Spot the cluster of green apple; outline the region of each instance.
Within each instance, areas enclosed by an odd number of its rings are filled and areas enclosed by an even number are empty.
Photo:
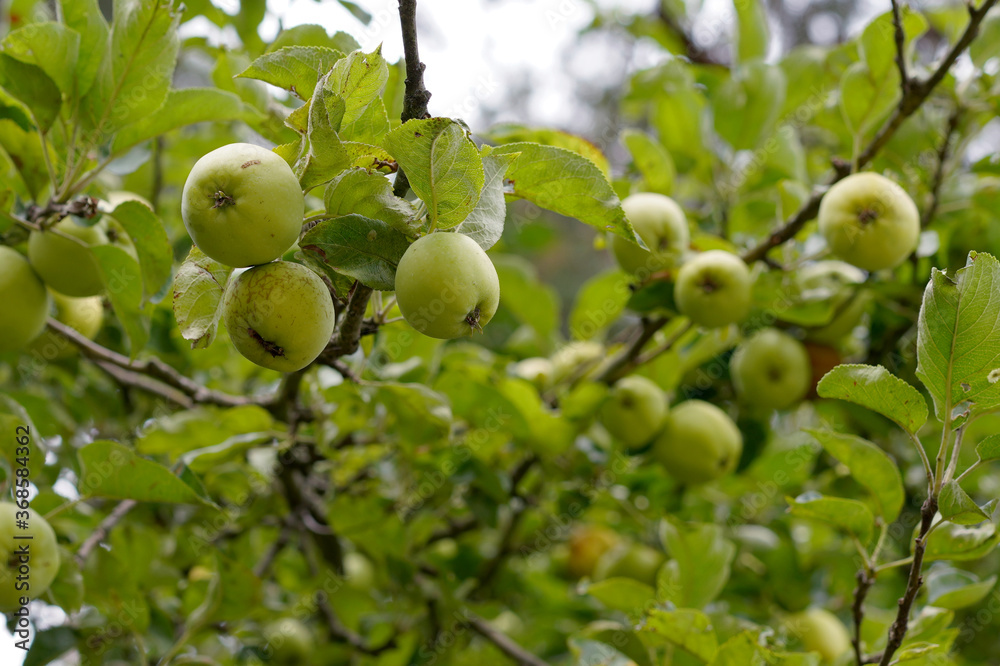
[[[117,221],[106,214],[98,216],[90,223],[74,216],[65,217],[54,224],[31,232],[27,244],[27,257],[10,247],[0,247],[0,301],[4,302],[9,314],[0,324],[0,352],[28,351],[47,361],[65,358],[73,354],[76,348],[60,335],[44,327],[49,315],[90,339],[95,338],[103,323],[102,295],[105,289],[102,273],[92,248],[106,245],[117,246],[136,259],[137,253],[131,240]],[[111,192],[105,202],[98,202],[98,210],[108,213],[124,201],[134,200],[151,207],[143,198],[129,192]]]
[[[246,358],[259,366],[290,373],[308,365],[324,350],[332,335],[336,317],[330,292],[321,278],[311,270],[294,262],[276,261],[297,242],[304,217],[305,200],[297,178],[287,163],[270,150],[251,144],[233,143],[210,152],[198,160],[187,177],[182,194],[182,219],[195,245],[208,257],[228,267],[248,268],[228,284],[223,300],[223,317],[233,345]]]
[[[690,231],[684,212],[676,202],[663,194],[639,193],[626,198],[621,205],[648,250],[617,236],[612,237],[610,248],[619,266],[642,281],[654,273],[676,270],[674,297],[678,312],[703,328],[717,328],[742,321],[750,311],[752,300],[752,279],[747,265],[739,257],[722,250],[711,250],[689,256]],[[896,183],[876,173],[859,173],[848,176],[831,187],[822,200],[818,214],[818,226],[832,253],[849,264],[868,272],[898,267],[916,248],[920,232],[919,212],[909,195]]]
[[[13,502],[0,503],[0,612],[10,612],[20,607],[22,598],[35,599],[48,590],[60,568],[60,557],[55,533],[46,520],[32,509],[20,509]],[[19,549],[24,543],[29,545],[29,561],[25,564],[18,555]],[[28,580],[24,581],[22,565],[27,566]],[[22,520],[28,524],[26,529],[17,526]]]

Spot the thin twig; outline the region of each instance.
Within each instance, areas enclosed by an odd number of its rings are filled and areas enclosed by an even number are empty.
[[[117,505],[80,546],[74,557],[78,566],[83,567],[90,554],[109,533],[138,502],[134,500],[124,500]]]
[[[636,361],[644,346],[653,338],[655,334],[667,324],[669,319],[662,317],[643,318],[639,333],[627,348],[603,370],[597,380],[610,384],[625,374],[637,365]]]
[[[90,340],[72,328],[50,317],[47,323],[50,328],[64,337],[78,347],[84,356],[96,362],[103,369],[108,370],[108,365],[115,366],[134,374],[147,376],[189,398],[189,402],[229,407],[249,405],[267,405],[274,401],[272,397],[256,398],[231,395],[205,388],[195,381],[185,376],[158,358],[154,357],[139,361],[133,361],[126,356],[104,347]],[[154,387],[148,383],[139,383],[132,379],[124,379],[129,384],[145,390],[154,392],[183,406],[185,402],[177,399],[175,394],[170,394]],[[120,375],[115,378],[120,380],[126,376]]]
[[[484,619],[466,609],[464,613],[466,619],[464,623],[477,633],[494,644],[500,651],[516,663],[522,666],[548,666],[548,663],[531,653],[507,636],[495,629]]]
[[[876,581],[874,572],[867,569],[863,569],[858,571],[856,576],[858,583],[854,591],[854,601],[852,607],[852,615],[854,623],[854,635],[852,641],[857,662],[860,666],[866,663],[866,658],[862,650],[861,637],[861,627],[864,616],[864,602],[870,589]]]
[[[908,577],[906,589],[903,596],[900,600],[897,615],[888,632],[888,642],[879,662],[880,666],[889,666],[895,653],[900,647],[907,632],[909,615],[914,601],[923,582],[921,571],[927,540],[937,509],[937,498],[932,494],[923,504],[921,512],[921,528],[919,536],[915,541],[913,559]]]
[[[899,72],[901,89],[904,96],[908,94],[909,88],[911,83],[907,71],[905,56],[905,33],[898,0],[891,0],[894,29],[894,36],[896,48],[896,53],[895,60]]]
[[[950,114],[945,133],[936,155],[937,160],[930,187],[931,200],[921,217],[921,228],[925,229],[931,224],[940,204],[940,191],[943,184],[947,163],[950,153],[952,140],[957,132],[963,110],[959,106]]]

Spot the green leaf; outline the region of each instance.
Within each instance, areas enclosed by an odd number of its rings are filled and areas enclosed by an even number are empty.
[[[482,156],[484,175],[484,184],[478,203],[465,220],[457,227],[457,231],[473,238],[484,251],[489,250],[501,238],[506,218],[506,204],[503,189],[504,176],[512,163],[517,158],[517,154],[490,155],[485,147]]]
[[[109,441],[97,441],[83,447],[78,453],[81,467],[79,490],[84,497],[99,497],[113,499],[131,499],[143,502],[209,504],[167,468],[155,462],[138,456],[128,447]]]
[[[897,68],[895,61],[896,55],[895,30],[893,14],[890,10],[874,19],[865,29],[860,38],[860,47],[865,63],[875,79],[881,79],[889,68]],[[907,4],[902,4],[900,8],[904,32],[904,51],[907,55],[905,60],[910,61],[909,55],[913,41],[927,30],[928,22],[922,14],[913,10]]]
[[[0,119],[0,144],[15,165],[29,195],[35,200],[39,200],[50,183],[49,176],[46,169],[42,144],[39,133],[33,129],[29,131],[22,129],[14,120]],[[50,143],[49,146],[50,158],[55,162],[58,158]]]
[[[720,647],[714,659],[710,662],[711,666],[769,666],[774,663],[773,656],[757,644],[756,638],[750,632],[743,632],[731,638]],[[768,657],[772,657],[769,661]]]
[[[641,130],[627,129],[622,133],[623,141],[630,153],[635,167],[641,175],[643,179],[644,190],[668,195],[672,194],[676,172],[676,167],[668,151],[656,140]]]
[[[484,166],[479,152],[464,128],[453,120],[445,118],[433,118],[424,120],[411,120],[385,135],[382,144],[406,172],[411,188],[427,206],[432,228],[443,229],[454,227],[464,220],[477,205],[485,182]]]
[[[632,293],[630,289],[631,278],[619,269],[610,269],[587,280],[579,289],[569,319],[569,330],[572,338],[582,340],[592,339],[616,321],[624,309]]]
[[[905,492],[901,475],[897,466],[890,456],[868,440],[852,435],[823,430],[807,429],[828,453],[849,468],[853,477],[873,494],[878,506],[877,514],[883,517],[887,524],[897,520],[905,500]]]
[[[611,179],[611,168],[607,159],[598,147],[586,139],[578,136],[561,131],[548,128],[535,128],[513,123],[502,123],[491,127],[483,136],[488,141],[495,144],[504,144],[528,142],[567,149],[593,162],[599,168],[606,178]]]
[[[80,41],[75,73],[76,72],[74,97],[81,98],[91,89],[105,56],[109,27],[98,5],[98,0],[60,0],[60,4],[62,19],[65,24],[84,38]]]
[[[754,149],[765,138],[770,135],[777,120],[785,98],[787,84],[784,73],[779,67],[756,61],[741,67],[738,75],[734,74],[721,87],[713,102],[716,132],[736,150]]]
[[[667,552],[676,564],[681,588],[680,598],[672,600],[679,605],[691,608],[701,608],[709,603],[721,592],[729,578],[732,563],[736,553],[735,545],[724,538],[722,526],[710,524],[686,524],[669,519],[660,523],[660,535]]]
[[[61,106],[61,95],[57,86],[42,69],[34,65],[25,63],[4,53],[0,53],[0,86],[28,107],[41,130],[47,132],[57,117]]]
[[[345,109],[341,128],[339,132],[343,139],[376,144],[389,129],[389,123],[381,96],[388,79],[388,66],[381,54],[381,46],[371,53],[355,52],[334,64],[329,76],[324,81],[323,86],[340,96],[345,102]]]
[[[993,575],[984,580],[980,580],[974,573],[949,567],[945,568],[934,567],[926,574],[926,584],[929,604],[941,608],[956,610],[978,604],[986,598],[997,582],[997,576]]]
[[[372,172],[362,168],[352,168],[335,177],[326,188],[325,203],[326,212],[332,216],[344,216],[352,213],[383,221],[402,233],[409,234],[413,232],[413,224],[416,218],[416,211],[410,202],[394,195],[390,181],[379,172]]]
[[[981,24],[976,39],[969,45],[969,54],[973,62],[978,68],[982,69],[986,62],[1000,54],[1000,13],[993,11],[988,14]]]
[[[898,71],[894,68],[886,68],[879,77],[872,73],[864,62],[856,62],[843,73],[840,83],[840,101],[841,111],[850,131],[856,135],[863,135],[885,117],[896,105],[900,95]]]
[[[609,609],[620,611],[629,615],[634,618],[641,617],[651,602],[655,601],[656,594],[651,586],[633,579],[616,577],[607,579],[588,585],[585,592],[597,599]]]
[[[501,306],[510,311],[519,322],[531,326],[542,339],[554,333],[558,325],[559,311],[558,295],[553,288],[539,281],[535,267],[524,258],[513,255],[494,255],[492,258],[499,277],[501,292],[504,296]]]
[[[318,81],[328,73],[335,63],[346,56],[341,51],[321,46],[287,46],[261,56],[242,72],[238,74],[238,78],[250,78],[260,80],[293,93],[304,100],[312,97]]]
[[[970,417],[1000,409],[1000,301],[995,297],[1000,291],[1000,263],[991,255],[972,252],[967,263],[953,278],[934,268],[925,292],[918,322],[917,353],[918,357],[917,374],[933,398],[938,418],[944,421],[954,419],[954,409],[960,405],[967,406]]]
[[[179,44],[177,33],[181,12],[168,0],[118,0],[114,7],[114,19],[109,37],[106,41],[102,62],[93,86],[86,95],[86,106],[90,126],[103,133],[110,133],[148,116],[161,107],[167,96],[175,67]]]
[[[308,104],[308,120],[306,134],[308,141],[308,149],[296,162],[293,169],[298,176],[303,190],[307,191],[330,180],[351,164],[351,159],[338,134],[345,110],[345,102],[339,95],[330,91],[323,85],[325,77],[320,82],[315,94]]]
[[[654,666],[649,650],[635,632],[630,627],[618,622],[602,620],[591,623],[581,630],[582,635],[611,647],[632,660],[638,666]]]
[[[981,462],[988,462],[996,460],[1000,460],[1000,432],[989,436],[980,441],[977,445],[976,450],[978,457]]]
[[[223,454],[223,443],[238,449],[244,442],[244,437],[257,442],[264,432],[274,432],[275,425],[274,418],[262,407],[255,405],[247,405],[231,408],[200,407],[170,414],[156,418],[154,422],[143,430],[135,445],[137,452],[148,455],[168,455],[172,461],[180,461],[200,466],[198,459],[201,455]]]
[[[75,70],[81,42],[80,35],[63,24],[52,22],[40,22],[13,31],[7,35],[2,44],[3,53],[24,63],[37,66],[53,81],[61,92],[68,96],[73,95],[75,84]]]
[[[300,241],[301,250],[316,254],[320,259],[338,272],[352,277],[373,289],[393,291],[396,266],[410,244],[407,237],[383,221],[354,214],[323,221],[308,231]]]
[[[77,640],[76,631],[68,626],[59,626],[38,631],[34,636],[29,650],[21,666],[43,666],[57,662],[58,658],[76,646]]]
[[[756,59],[764,58],[767,54],[769,43],[769,29],[766,9],[760,0],[743,1],[737,0],[734,3],[737,21],[737,27],[733,40],[735,62],[744,63]]]
[[[581,221],[603,232],[610,231],[634,242],[642,243],[622,209],[618,197],[600,169],[591,161],[566,149],[529,143],[511,143],[494,149],[491,155],[521,153],[507,172],[510,196],[525,199],[540,207]]]
[[[131,356],[134,359],[145,346],[149,338],[149,308],[143,307],[143,274],[137,261],[120,247],[109,245],[98,245],[90,247],[100,267],[106,293],[116,314],[128,337]]]
[[[161,136],[174,129],[200,122],[240,120],[250,120],[256,114],[250,108],[245,106],[236,94],[213,88],[187,88],[170,91],[164,104],[159,110],[123,129],[112,142],[112,154],[122,154],[133,146],[146,140]]]
[[[944,560],[951,560],[960,561],[981,559],[994,550],[1000,541],[995,525],[991,522],[987,522],[971,527],[954,524],[950,522],[935,528],[928,538],[925,553],[925,561]]]
[[[714,659],[718,646],[716,637],[710,618],[699,610],[681,609],[672,611],[652,609],[645,622],[639,629],[640,633],[650,634],[678,647],[707,663]]]
[[[222,313],[221,303],[228,278],[233,269],[213,260],[202,253],[198,248],[193,246],[183,264],[179,267],[174,282],[173,309],[177,324],[183,338],[190,341],[193,349],[208,347],[214,341],[217,331],[218,323]]]
[[[865,407],[885,416],[910,433],[915,434],[925,423],[928,415],[926,401],[917,389],[892,374],[882,366],[872,366],[856,364],[845,364],[836,367],[824,376],[817,386],[817,391],[820,397],[845,400]]]
[[[975,525],[989,519],[990,515],[977,505],[973,499],[960,487],[957,481],[952,480],[943,485],[939,498],[939,510],[943,519],[962,525]]]
[[[135,247],[142,272],[144,292],[147,298],[156,295],[170,277],[173,259],[173,250],[163,224],[153,211],[140,202],[127,200],[115,208],[110,214],[125,230]]]
[[[796,498],[786,498],[789,504],[789,511],[796,516],[819,520],[830,524],[857,539],[862,546],[866,545],[872,534],[875,518],[868,506],[859,501],[833,497],[823,497],[810,494],[800,496]]]

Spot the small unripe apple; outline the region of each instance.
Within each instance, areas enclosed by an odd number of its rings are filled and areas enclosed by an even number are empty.
[[[53,315],[56,320],[70,327],[88,339],[94,339],[100,330],[103,323],[104,311],[101,296],[74,298],[52,291]],[[59,360],[73,356],[77,351],[77,347],[62,335],[50,329],[45,329],[29,346],[28,350],[46,360]]]
[[[244,357],[260,366],[283,372],[294,372],[307,366],[321,353],[331,338],[335,322],[335,314],[330,293],[326,285],[313,271],[300,264],[280,261],[255,267],[240,274],[227,288],[223,301],[224,320],[233,344]]]
[[[784,409],[800,401],[808,392],[811,380],[811,371],[809,355],[801,342],[786,333],[773,328],[767,328],[759,331],[739,345],[730,361],[731,375],[737,394],[744,403],[768,409]]]
[[[498,275],[490,259],[475,241],[461,233],[438,232],[424,236],[410,245],[398,263],[395,278],[395,284],[397,303],[405,320],[419,332],[434,338],[449,339],[469,336],[483,328],[492,318],[499,304],[500,288]]]
[[[367,592],[371,590],[375,583],[375,570],[370,560],[362,554],[357,552],[352,551],[345,554],[343,559],[345,580],[347,585],[356,590]]]
[[[617,533],[607,528],[596,525],[585,524],[574,527],[569,537],[569,552],[567,562],[567,568],[570,575],[577,578],[593,575],[599,561],[601,557],[619,543],[621,539]]]
[[[672,408],[667,417],[664,429],[653,444],[652,457],[659,463],[677,480],[688,485],[705,483],[719,478],[732,471],[739,461],[743,445],[742,436],[736,425],[728,415],[715,405],[699,400],[689,400]]]
[[[21,509],[11,502],[0,503],[0,612],[9,612],[18,608],[21,597],[32,599],[39,597],[48,589],[60,568],[60,559],[56,535],[46,520],[31,508]],[[23,545],[29,545],[29,555],[27,559],[20,553]],[[25,583],[27,588],[17,589]]]
[[[825,663],[834,663],[839,657],[852,650],[851,638],[845,626],[835,615],[824,609],[814,607],[793,615],[788,618],[785,623],[789,631],[799,639],[806,651],[818,653]]]
[[[751,304],[751,278],[749,269],[744,261],[735,255],[721,250],[709,250],[694,257],[681,267],[674,287],[675,301],[679,311],[697,325],[707,328],[718,328],[743,320],[749,312]]]
[[[26,259],[14,249],[6,246],[0,246],[0,333],[0,352],[8,352],[22,349],[44,330],[50,307],[50,298],[44,284]]]
[[[279,257],[298,239],[304,216],[304,197],[297,178],[285,161],[275,153],[262,147],[244,143],[234,143],[219,148],[203,156],[192,169],[185,183],[182,195],[182,218],[190,236],[199,249],[212,259],[228,266],[243,267],[267,263]]]
[[[108,213],[112,211],[119,205],[128,201],[135,201],[141,203],[151,210],[155,209],[150,201],[140,195],[127,191],[109,191],[106,196],[106,200],[107,206],[99,205],[102,211]]]
[[[608,432],[630,449],[636,449],[648,443],[661,429],[668,410],[668,402],[665,394],[653,381],[638,375],[630,375],[619,380],[611,389],[601,411],[602,421]]]
[[[687,249],[690,241],[690,233],[684,212],[673,199],[659,193],[638,193],[629,196],[622,201],[622,206],[636,232],[649,249],[642,249],[636,244],[616,235],[611,235],[610,248],[618,264],[629,273],[646,277],[650,274],[673,266]]]
[[[55,291],[68,296],[79,297],[94,296],[104,292],[102,273],[96,258],[90,248],[108,243],[105,224],[101,222],[91,226],[78,225],[72,217],[67,217],[55,224],[50,231],[31,231],[28,244],[28,257],[34,269],[47,285]]]
[[[269,624],[264,631],[264,636],[267,641],[267,651],[269,655],[269,662],[284,665],[301,664],[310,659],[315,648],[315,643],[312,632],[302,621],[294,618],[286,617],[277,620]]]
[[[851,175],[833,185],[822,199],[818,214],[819,230],[826,239],[833,254],[855,266],[871,272],[898,266],[916,249],[920,232],[919,212],[914,202],[901,186],[879,174],[866,172]]]
[[[657,573],[667,558],[663,553],[647,545],[634,543],[628,543],[620,545],[602,556],[594,572],[594,579],[599,580],[618,577],[630,578],[649,585],[655,588],[657,583]]]

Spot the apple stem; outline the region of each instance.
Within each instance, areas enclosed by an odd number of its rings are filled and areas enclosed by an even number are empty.
[[[235,205],[235,199],[221,190],[214,193],[211,197],[215,202],[212,208],[220,208]]]

